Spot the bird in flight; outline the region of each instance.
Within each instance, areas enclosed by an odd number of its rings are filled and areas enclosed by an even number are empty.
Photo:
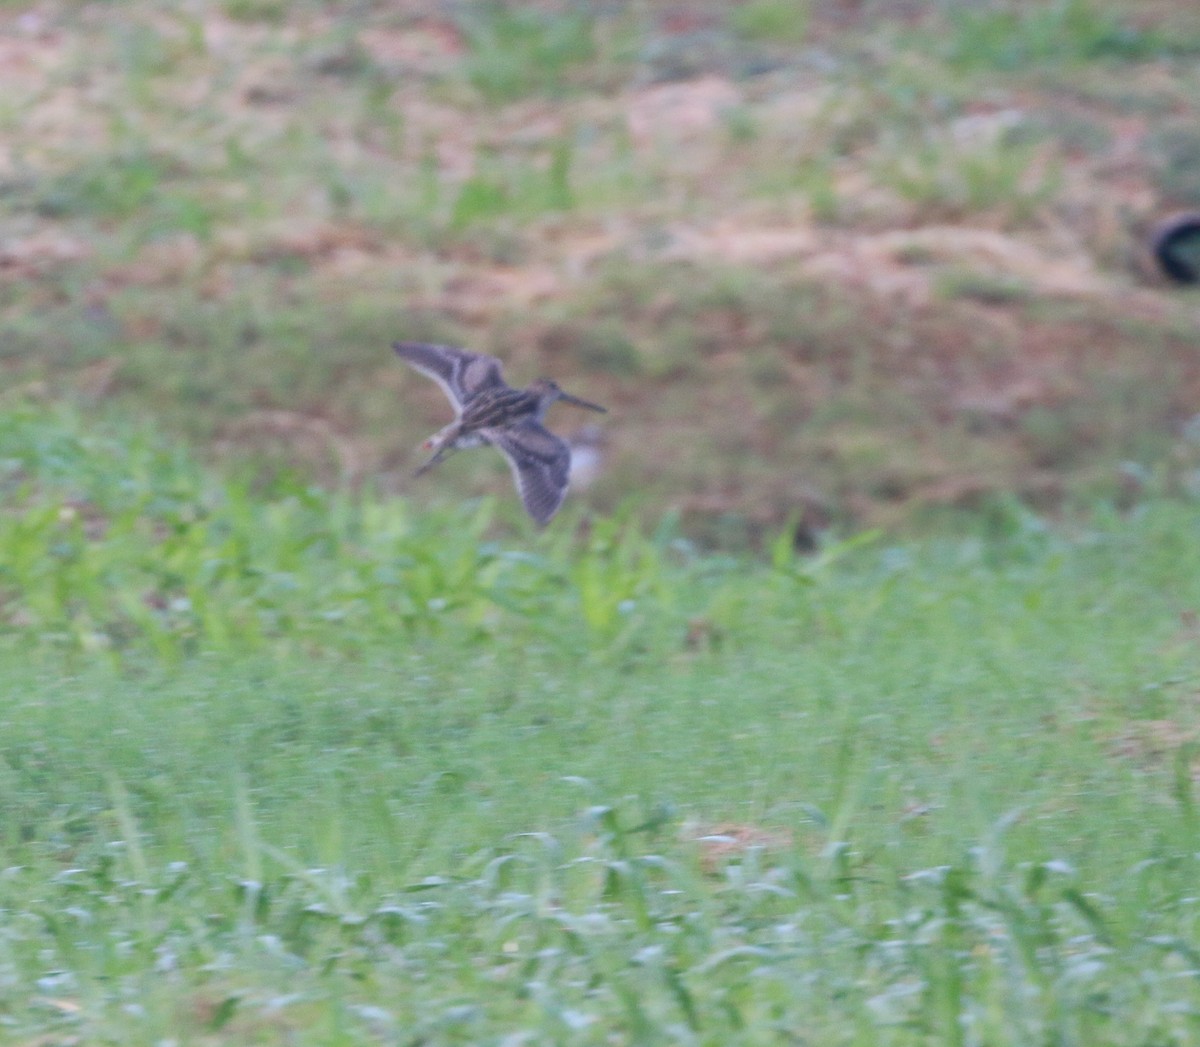
[[[510,387],[503,379],[501,362],[494,357],[456,348],[412,342],[397,342],[392,345],[398,355],[415,370],[438,383],[456,411],[456,420],[425,440],[421,447],[435,452],[415,473],[421,475],[456,450],[485,445],[495,446],[507,459],[525,509],[538,525],[545,525],[559,509],[566,494],[571,455],[567,444],[541,424],[550,406],[559,400],[605,414],[605,408],[566,393],[551,379],[539,378],[524,390]]]

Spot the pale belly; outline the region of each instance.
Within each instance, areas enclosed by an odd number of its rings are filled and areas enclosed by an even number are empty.
[[[457,425],[450,425],[427,439],[421,446],[426,449],[440,449],[447,446],[456,450],[473,448],[487,445],[488,441],[479,432],[470,432],[463,434],[457,434]]]

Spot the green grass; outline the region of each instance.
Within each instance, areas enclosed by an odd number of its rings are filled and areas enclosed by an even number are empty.
[[[807,31],[810,14],[809,5],[805,0],[750,0],[731,9],[729,17],[730,24],[736,33],[749,38],[778,43],[796,44],[803,41]]]
[[[5,452],[0,541],[0,1023],[9,1042],[285,1044],[440,1043],[1189,1044],[1200,1034],[1193,748],[1200,576],[1192,502],[1153,502],[1127,518],[1103,513],[1059,534],[1016,507],[999,508],[977,537],[895,547],[871,536],[798,560],[784,534],[761,560],[699,556],[666,525],[647,535],[627,519],[519,536],[489,508],[441,514],[400,499],[322,494],[284,481],[262,492],[206,472],[152,434],[57,414],[8,409],[1,417]],[[735,837],[749,829],[764,842],[717,858],[697,836]]]
[[[1049,0],[1039,3],[1002,2],[957,4],[951,8],[944,45],[951,62],[971,67],[987,67],[1008,71],[1049,63],[1059,66],[1095,60],[1137,60],[1178,50],[1186,54],[1197,46],[1196,38],[1170,35],[1152,28],[1137,27],[1095,0]]]
[[[469,6],[460,23],[466,45],[465,70],[469,81],[488,101],[502,103],[533,93],[560,94],[570,86],[572,75],[585,72],[596,56],[594,23],[585,6],[550,13],[499,2]]]

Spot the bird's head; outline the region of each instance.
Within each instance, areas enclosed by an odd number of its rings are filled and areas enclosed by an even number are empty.
[[[561,400],[587,409],[602,413],[607,413],[607,409],[591,402],[575,397],[567,393],[553,380],[545,377],[540,377],[530,385],[529,390],[550,403]]]

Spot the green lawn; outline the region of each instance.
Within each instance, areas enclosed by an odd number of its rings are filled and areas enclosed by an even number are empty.
[[[664,523],[656,535],[611,520],[578,537],[514,533],[487,505],[437,517],[406,501],[324,494],[297,486],[261,492],[205,472],[149,434],[59,414],[7,412],[0,421],[6,453],[0,520],[0,810],[0,1038],[16,1044],[544,1044],[1192,1044],[1200,1038],[1194,775],[1200,586],[1194,503],[1158,502],[1051,532],[1018,508],[997,513],[981,537],[896,546],[869,537],[799,560],[782,538],[764,561],[698,555]]]

